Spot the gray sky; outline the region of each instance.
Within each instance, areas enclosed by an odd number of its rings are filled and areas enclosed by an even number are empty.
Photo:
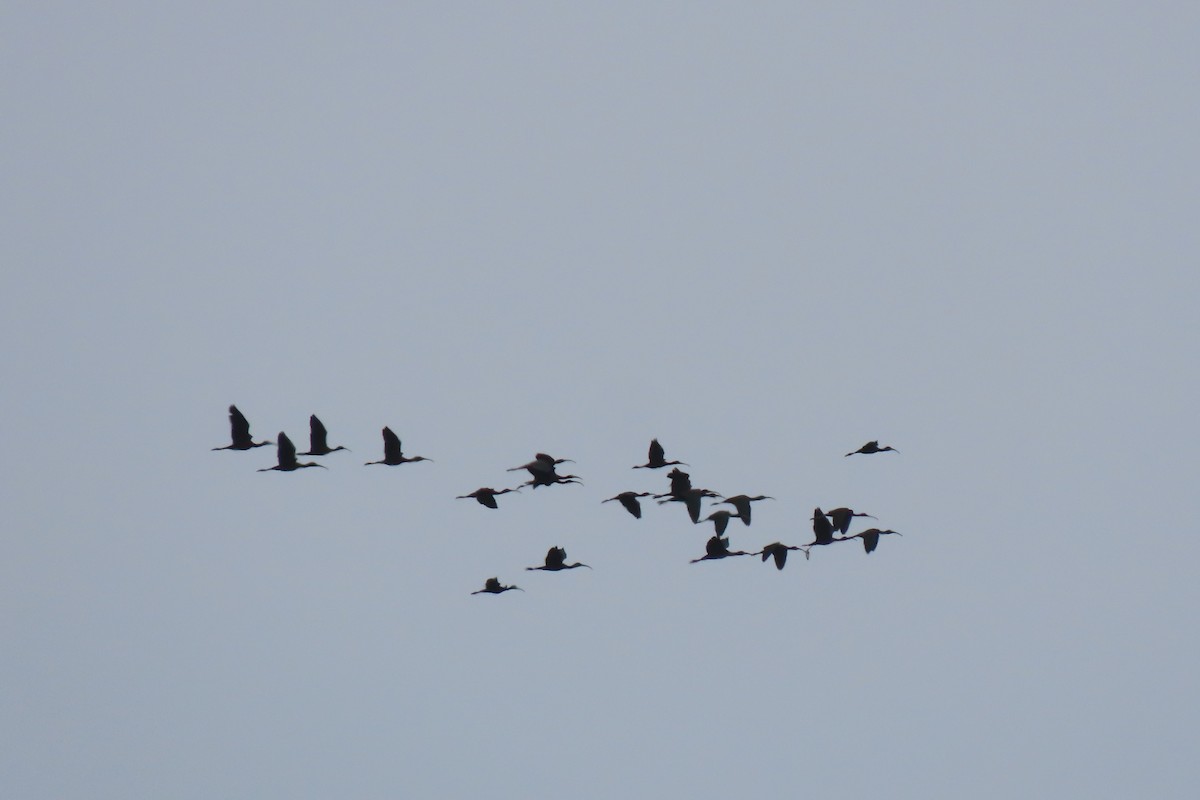
[[[8,3],[0,13],[2,325],[4,522],[0,572],[0,795],[13,798],[776,797],[1192,797],[1197,784],[1196,579],[1194,420],[1197,399],[1198,12],[1188,4],[770,4],[756,11],[711,4],[410,4],[390,10],[313,4],[63,5]],[[666,491],[665,475],[637,469],[655,435],[702,487],[778,497],[729,529],[734,549],[810,541],[812,507],[854,506],[900,532],[867,558],[856,544],[825,548],[779,572],[750,558],[692,565],[709,534],[676,507],[649,507],[639,522],[603,499],[625,489]],[[301,445],[312,412],[352,451],[323,459],[330,469],[266,474],[274,448],[226,453],[228,404],[244,410],[258,439],[285,430]],[[586,483],[503,496],[497,512],[454,496],[520,479],[504,470],[542,450],[571,458]],[[384,424],[435,463],[376,468]],[[524,572],[556,543],[594,571]],[[528,591],[471,597],[492,574]],[[876,437],[902,454],[842,456]]]

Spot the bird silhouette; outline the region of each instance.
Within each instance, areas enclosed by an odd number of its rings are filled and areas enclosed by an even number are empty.
[[[486,580],[484,588],[470,593],[473,595],[484,593],[498,594],[512,590],[516,590],[525,591],[520,587],[513,585],[506,586],[501,585],[497,577],[493,577]]]
[[[310,450],[301,455],[318,456],[323,456],[339,450],[345,450],[349,452],[348,448],[341,446],[330,448],[327,443],[327,431],[323,423],[314,415],[310,415]]]
[[[642,517],[642,510],[640,502],[638,498],[652,495],[650,492],[639,492],[627,491],[602,501],[603,504],[612,501],[618,501],[630,514],[639,519]]]
[[[769,558],[773,558],[776,566],[778,570],[782,570],[786,564],[788,551],[797,550],[803,550],[803,548],[798,546],[789,546],[785,545],[780,542],[775,542],[765,546],[761,551],[753,555],[761,555],[763,563]]]
[[[274,470],[288,472],[307,467],[315,467],[326,468],[322,465],[312,462],[302,463],[298,461],[295,447],[288,436],[282,430],[277,437],[277,466],[256,470],[261,472]]]
[[[889,451],[900,453],[891,446],[879,447],[877,440],[871,440],[857,450],[844,455],[848,456],[858,454],[871,454]]]
[[[433,460],[422,456],[408,457],[403,455],[401,441],[389,427],[385,427],[381,430],[384,441],[384,457],[381,461],[365,462],[366,465],[378,464],[393,465],[398,465],[406,463]]]
[[[881,530],[876,528],[872,528],[845,538],[849,539],[856,538],[861,538],[863,542],[865,552],[868,554],[872,553],[878,545],[880,535],[888,534],[903,535],[893,530]]]
[[[639,468],[656,469],[671,465],[688,465],[684,462],[675,460],[669,461],[665,461],[665,450],[656,438],[651,441],[649,446],[648,457],[648,463],[634,466],[633,468]]]
[[[743,551],[730,551],[728,538],[723,538],[718,535],[714,535],[706,542],[706,554],[699,558],[693,559],[688,563],[696,563],[705,560],[715,560],[735,556],[753,555]]]
[[[703,497],[722,497],[718,493],[705,489],[690,488],[678,496],[655,495],[655,499],[666,497],[666,499],[657,499],[660,505],[670,502],[681,502],[685,504],[690,518],[694,524],[699,522],[702,501]]]
[[[714,524],[715,533],[719,536],[724,533],[728,525],[730,518],[736,518],[737,514],[727,510],[719,510],[711,513],[704,521],[712,521]]]
[[[847,541],[849,537],[843,538],[833,536],[834,526],[818,506],[814,510],[813,519],[814,541],[801,547],[805,553],[806,560],[809,556],[811,547],[830,544],[837,541]]]
[[[562,463],[575,463],[570,459],[555,458],[545,453],[536,453],[534,459],[527,463],[516,467],[510,468],[506,471],[515,471],[526,470],[536,478],[538,474],[553,473],[558,465]]]
[[[775,498],[768,496],[749,496],[742,494],[729,497],[717,502],[716,504],[732,504],[737,512],[737,516],[742,520],[744,525],[749,526],[751,519],[751,502]]]
[[[269,441],[254,442],[251,438],[248,421],[235,405],[229,405],[229,417],[231,429],[231,444],[226,446],[213,448],[211,450],[246,450],[271,444],[273,443]]]
[[[840,507],[825,512],[825,514],[832,522],[833,527],[841,533],[846,535],[854,517],[863,517],[877,519],[871,515],[857,512],[845,507]]]
[[[507,488],[500,490],[488,487],[482,487],[466,495],[456,497],[456,499],[467,499],[472,498],[482,505],[492,509],[497,509],[498,505],[496,500],[496,496],[507,493],[519,491],[519,488]]]
[[[565,564],[567,554],[564,548],[554,546],[547,551],[544,565],[535,567],[526,567],[526,570],[558,571],[582,567],[591,569],[591,566],[578,562],[571,564]]]
[[[546,486],[558,484],[567,484],[571,483],[582,484],[582,480],[577,475],[560,475],[552,469],[548,471],[538,472],[531,472],[533,477],[529,480],[519,485],[524,486],[531,486],[535,489],[541,486]]]

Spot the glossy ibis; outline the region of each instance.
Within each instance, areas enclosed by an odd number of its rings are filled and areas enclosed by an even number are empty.
[[[578,562],[571,564],[566,564],[566,550],[560,547],[554,546],[549,549],[546,554],[543,566],[531,567],[526,567],[526,570],[558,571],[582,567],[591,569],[591,566]]]
[[[492,509],[497,509],[498,505],[496,500],[496,496],[507,493],[520,491],[519,489],[509,488],[498,490],[488,487],[482,487],[466,495],[456,497],[456,499],[474,499],[482,505]]]
[[[669,461],[665,461],[665,450],[656,438],[650,442],[648,454],[648,463],[641,465],[636,465],[632,468],[641,468],[656,469],[671,465],[688,465],[684,462],[675,460]]]
[[[470,593],[473,595],[484,593],[499,594],[506,591],[515,590],[525,591],[520,587],[513,585],[506,586],[501,585],[497,577],[493,577],[486,580],[484,588]]]
[[[315,467],[326,468],[322,465],[312,462],[302,463],[298,461],[295,447],[288,436],[282,430],[277,437],[277,465],[272,467],[264,468],[256,471],[270,471],[275,470],[289,472],[302,468]]]
[[[864,517],[873,519],[877,519],[869,514],[855,512],[848,508],[842,507],[826,511],[825,514],[832,522],[833,528],[846,535],[854,517]]]
[[[751,502],[775,498],[768,496],[748,496],[743,494],[729,497],[717,502],[716,504],[729,504],[733,505],[737,512],[737,516],[743,521],[744,525],[749,526],[751,519]]]
[[[401,439],[387,426],[381,430],[384,441],[384,457],[381,461],[364,462],[368,465],[377,464],[394,465],[422,461],[433,461],[423,456],[407,457],[403,455]]]
[[[348,447],[340,446],[330,448],[327,443],[327,431],[324,425],[316,415],[310,415],[310,450],[301,455],[318,456],[323,456],[339,450],[349,451]]]
[[[688,563],[695,563],[705,560],[715,560],[733,556],[744,556],[753,554],[742,551],[729,551],[729,542],[727,538],[723,538],[718,535],[714,535],[706,542],[706,554],[699,558],[693,559]]]
[[[254,442],[251,438],[248,419],[232,404],[229,408],[229,417],[231,429],[231,444],[223,447],[212,448],[212,450],[246,450],[271,444],[273,443],[269,441]]]
[[[650,492],[639,492],[627,491],[602,501],[602,503],[613,501],[618,501],[630,514],[639,519],[642,517],[642,510],[639,498],[652,495]]]
[[[871,454],[890,451],[900,453],[891,446],[880,447],[877,440],[871,440],[857,450],[844,455],[848,456],[858,454]]]

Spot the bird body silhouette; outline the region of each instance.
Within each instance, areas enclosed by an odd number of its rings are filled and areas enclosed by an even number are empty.
[[[322,465],[312,462],[302,463],[298,461],[295,447],[288,436],[282,430],[277,437],[277,465],[272,467],[264,468],[256,471],[279,471],[290,472],[301,468],[314,467],[326,468]]]
[[[831,521],[834,528],[843,534],[847,533],[854,517],[864,517],[874,519],[876,518],[868,514],[856,512],[846,507],[840,507],[825,512],[825,514]]]
[[[505,586],[500,583],[498,577],[493,577],[486,580],[484,588],[470,593],[473,595],[484,593],[498,594],[512,590],[517,590],[524,591],[521,587],[513,585]]]
[[[751,519],[751,502],[769,499],[776,499],[769,496],[749,496],[742,494],[729,497],[717,502],[716,504],[732,504],[737,512],[737,517],[741,519],[744,525],[749,526]]]
[[[818,506],[814,510],[813,519],[814,541],[801,547],[805,553],[806,559],[809,557],[812,546],[827,545],[837,541],[847,541],[849,537],[845,538],[833,537],[834,526]]]
[[[856,538],[861,538],[863,542],[865,552],[868,554],[872,553],[878,545],[880,536],[890,534],[903,535],[893,530],[881,530],[876,528],[872,528],[845,538],[849,539]]]
[[[670,502],[681,502],[685,504],[690,518],[694,524],[699,522],[702,501],[703,497],[721,497],[718,493],[705,489],[688,488],[683,494],[677,496],[655,495],[655,498],[667,497],[657,501],[660,505]]]
[[[327,441],[327,431],[324,425],[316,415],[310,415],[310,450],[301,455],[318,456],[323,456],[341,450],[347,450],[349,449],[343,446],[329,447]]]
[[[229,405],[229,417],[231,429],[231,444],[221,447],[212,448],[212,450],[246,450],[271,444],[273,443],[269,441],[254,442],[250,434],[249,423],[245,416],[239,411],[235,405]]]
[[[562,463],[574,463],[571,459],[557,458],[545,453],[536,453],[534,459],[527,463],[516,467],[510,468],[506,471],[514,471],[527,470],[535,477],[540,473],[553,473],[558,465]]]
[[[381,461],[365,462],[365,465],[380,464],[393,465],[422,461],[433,461],[423,456],[407,457],[403,455],[401,439],[388,427],[383,427],[382,432],[384,443],[384,457]]]
[[[642,516],[642,510],[639,498],[652,495],[650,492],[640,492],[626,491],[600,502],[605,503],[613,501],[618,501],[626,511],[639,520]]]
[[[718,535],[714,535],[706,542],[706,554],[699,558],[693,559],[688,563],[697,563],[704,560],[716,560],[734,556],[753,555],[743,551],[730,551],[728,538],[723,538]]]
[[[674,460],[672,461],[665,461],[665,450],[656,438],[651,441],[649,448],[647,463],[642,465],[636,465],[632,468],[639,468],[656,469],[671,465],[688,465],[684,462]]]
[[[858,454],[871,454],[889,451],[899,453],[899,451],[890,446],[880,447],[877,440],[871,440],[857,450],[844,455],[848,456]]]
[[[474,499],[483,506],[493,509],[497,509],[498,505],[496,500],[496,496],[507,493],[520,491],[519,489],[507,488],[500,490],[488,487],[482,487],[466,495],[456,497],[456,499]]]
[[[725,531],[731,518],[736,518],[738,515],[734,512],[726,510],[719,510],[711,513],[704,521],[713,521],[715,532],[718,536],[722,535]]]
[[[762,551],[753,555],[761,555],[763,563],[769,558],[773,558],[776,566],[778,570],[782,570],[786,564],[788,551],[799,550],[803,550],[803,548],[798,546],[789,546],[785,545],[780,542],[774,542],[764,547]]]
[[[578,562],[571,564],[566,564],[566,550],[560,547],[554,546],[549,549],[546,554],[543,566],[531,567],[526,567],[526,570],[558,571],[582,567],[591,569],[591,566]]]

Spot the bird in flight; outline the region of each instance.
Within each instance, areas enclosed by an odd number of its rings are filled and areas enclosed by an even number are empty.
[[[277,457],[278,465],[257,470],[261,472],[275,470],[289,472],[302,468],[313,467],[326,468],[322,465],[312,462],[302,463],[298,461],[295,447],[288,436],[282,431],[278,434]]]
[[[641,465],[636,465],[632,468],[639,468],[656,469],[671,465],[689,465],[684,462],[675,460],[669,461],[665,461],[665,450],[656,438],[651,441],[649,446],[648,457],[648,463]]]
[[[310,450],[301,455],[322,456],[340,450],[350,451],[344,446],[329,447],[327,441],[327,431],[324,425],[316,415],[310,415]]]
[[[571,564],[566,563],[566,552],[564,548],[554,546],[549,549],[546,554],[543,566],[531,567],[526,567],[526,570],[558,571],[582,567],[590,569],[592,568],[588,565],[578,562]]]
[[[246,450],[271,444],[273,443],[269,441],[254,442],[250,434],[249,423],[245,416],[241,413],[235,405],[230,405],[229,410],[229,417],[231,429],[231,444],[223,447],[212,448],[212,450]]]
[[[780,542],[774,542],[764,547],[762,551],[753,555],[761,555],[763,563],[769,558],[773,558],[776,566],[778,570],[782,570],[786,563],[788,551],[799,550],[803,550],[803,548],[798,546],[789,546],[785,545]]]
[[[488,487],[482,487],[466,495],[456,497],[456,499],[467,499],[472,498],[484,506],[493,509],[497,509],[498,505],[496,500],[496,496],[507,493],[520,491],[519,489],[507,488],[500,490]]]
[[[737,517],[741,519],[746,526],[750,526],[751,516],[751,502],[775,498],[768,496],[749,496],[742,494],[726,498],[714,504],[732,504],[737,512]]]
[[[516,590],[525,591],[520,587],[513,585],[505,586],[500,583],[498,577],[493,577],[486,580],[484,588],[470,593],[473,595],[484,593],[498,594],[512,590]]]
[[[600,502],[604,503],[614,501],[619,502],[623,508],[636,518],[640,519],[642,516],[642,510],[639,498],[652,495],[650,492],[640,492],[626,491]]]
[[[880,536],[888,534],[903,535],[893,530],[881,530],[876,528],[872,528],[845,538],[845,539],[861,538],[863,542],[865,552],[868,554],[872,553],[878,545]]]
[[[837,538],[833,537],[834,526],[818,506],[814,510],[813,519],[814,541],[801,547],[808,559],[812,546],[827,545],[839,541],[847,541],[849,537],[845,538]]]
[[[841,533],[846,535],[854,517],[863,517],[877,519],[871,515],[857,512],[845,507],[840,507],[825,512],[825,514],[832,522],[833,527]]]
[[[889,451],[899,453],[899,451],[890,446],[880,447],[877,440],[871,440],[857,450],[844,455],[848,456],[858,454],[871,454]]]
[[[381,461],[365,462],[366,465],[377,464],[393,465],[422,461],[433,461],[423,456],[407,457],[403,455],[401,440],[389,427],[385,427],[381,430],[384,441],[384,457]]]
[[[723,535],[731,518],[736,518],[737,514],[727,510],[719,510],[711,513],[704,521],[713,521],[715,532],[718,536]]]
[[[743,551],[729,551],[729,540],[718,535],[714,535],[706,542],[706,554],[699,558],[693,559],[688,563],[697,563],[704,560],[716,560],[734,556],[754,555]]]

